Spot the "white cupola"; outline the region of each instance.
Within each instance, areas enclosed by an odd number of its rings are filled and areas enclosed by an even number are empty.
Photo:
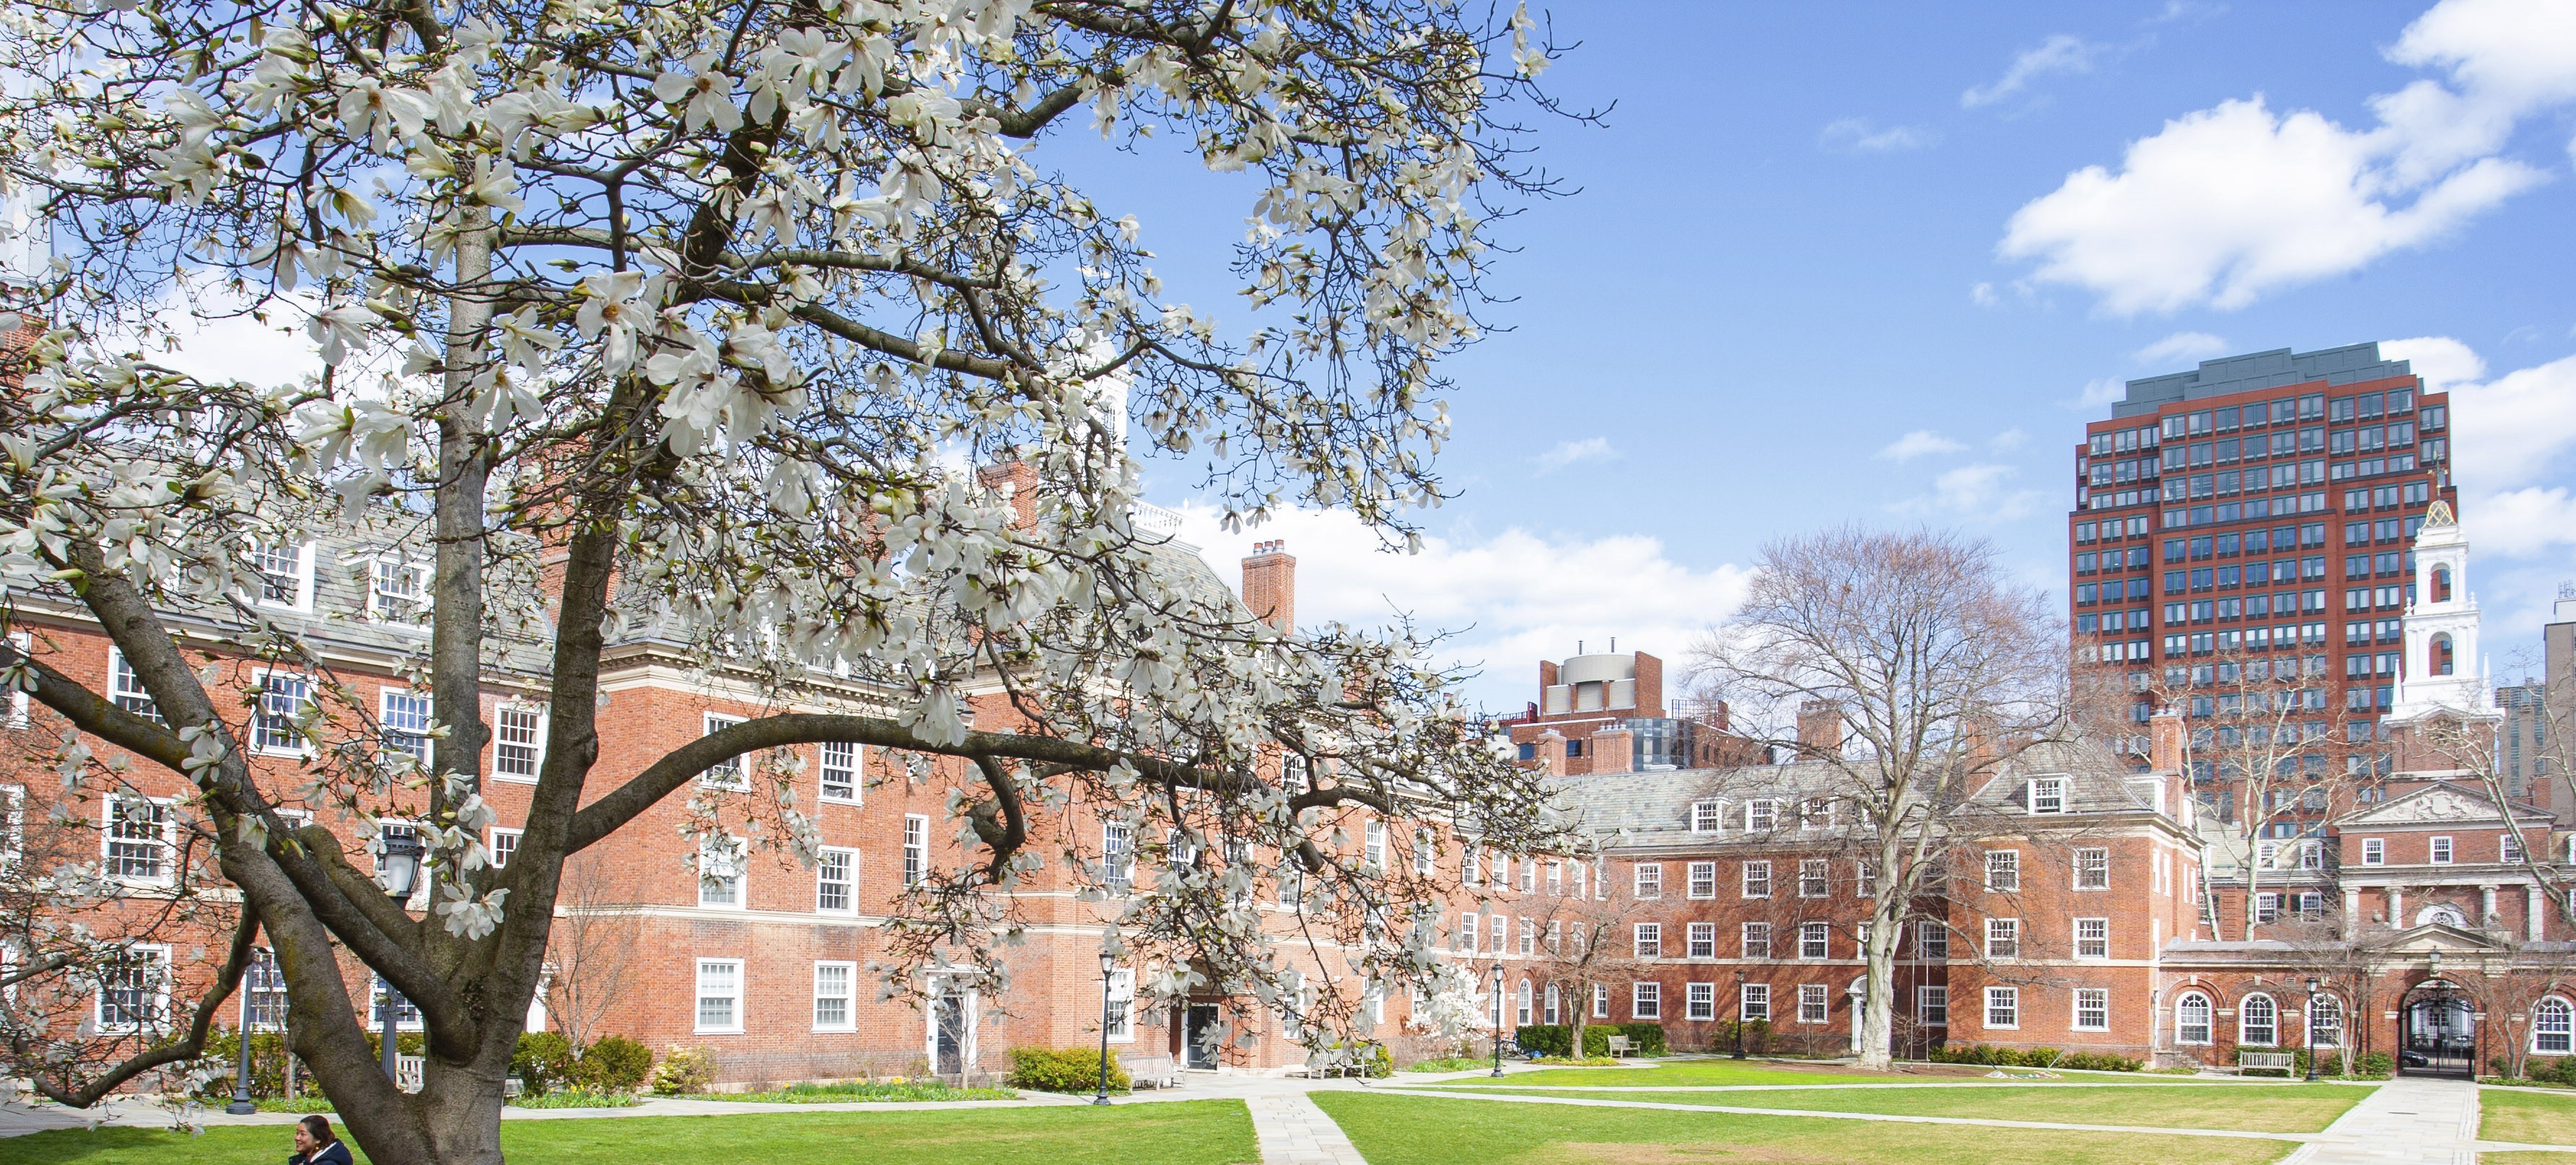
[[[2448,502],[2435,498],[2414,541],[2414,597],[2404,611],[2404,665],[2396,689],[2391,719],[2395,723],[2415,722],[2442,711],[2483,717],[2495,715],[2478,645],[2479,608],[2467,584],[2468,540]]]

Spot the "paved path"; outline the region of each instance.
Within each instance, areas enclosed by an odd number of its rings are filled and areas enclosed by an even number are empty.
[[[2306,1141],[2315,1135],[2229,1130],[2186,1129],[2155,1126],[2131,1126],[1894,1114],[1887,1114],[1635,1101],[1609,1098],[1583,1098],[1381,1088],[1377,1091],[1418,1096],[1458,1098],[1484,1102],[1549,1104],[1705,1113],[1799,1117],[1942,1125],[1956,1125],[2066,1131],[2106,1131],[2240,1139]]]
[[[1367,1165],[1364,1159],[1342,1131],[1303,1090],[1255,1095],[1246,1098],[1260,1148],[1262,1165]]]
[[[2312,1149],[2299,1155],[2297,1165],[2474,1165],[2479,1108],[2476,1087],[2464,1081],[2401,1077],[2389,1082],[2347,1112],[2312,1140]]]

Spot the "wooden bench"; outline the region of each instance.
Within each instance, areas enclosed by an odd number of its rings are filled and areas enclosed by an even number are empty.
[[[1614,1034],[1606,1037],[1606,1049],[1613,1058],[1621,1058],[1630,1054],[1634,1049],[1633,1041],[1629,1037]]]
[[[1168,1055],[1124,1056],[1121,1062],[1131,1077],[1131,1088],[1168,1088],[1177,1086],[1178,1076],[1174,1058]]]
[[[423,1088],[424,1057],[397,1054],[396,1084],[399,1090],[408,1093],[417,1093]]]
[[[2280,1071],[2286,1076],[2297,1074],[2296,1057],[2293,1053],[2281,1052],[2248,1052],[2239,1054],[2238,1071],[2240,1075],[2256,1071]]]

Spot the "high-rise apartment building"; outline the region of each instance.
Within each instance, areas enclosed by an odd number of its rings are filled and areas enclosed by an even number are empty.
[[[2088,423],[2076,460],[2075,506],[2070,515],[2070,611],[2080,661],[2127,674],[2141,726],[2160,697],[2192,716],[2210,715],[2226,668],[2298,669],[2297,700],[2310,732],[2333,732],[2351,747],[2349,765],[2382,765],[2403,651],[2401,618],[2412,595],[2413,540],[2435,498],[2455,503],[2446,393],[2426,392],[2406,361],[2382,359],[2375,342],[2303,353],[2281,349],[2205,361],[2196,370],[2130,381],[2108,418]]]

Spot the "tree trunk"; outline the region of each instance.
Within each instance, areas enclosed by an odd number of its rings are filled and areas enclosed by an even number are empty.
[[[1864,1070],[1885,1071],[1893,1068],[1893,957],[1902,936],[1903,878],[1890,877],[1898,886],[1882,887],[1873,911],[1870,938],[1864,949],[1866,967],[1856,1052],[1856,1066]],[[1880,868],[1893,872],[1896,863],[1886,862]]]
[[[1568,1023],[1570,1035],[1568,1055],[1579,1060],[1585,1056],[1584,1034],[1586,1025],[1585,1020],[1591,1001],[1592,986],[1589,981],[1578,977],[1575,981],[1575,992],[1578,998],[1569,1000]]]

